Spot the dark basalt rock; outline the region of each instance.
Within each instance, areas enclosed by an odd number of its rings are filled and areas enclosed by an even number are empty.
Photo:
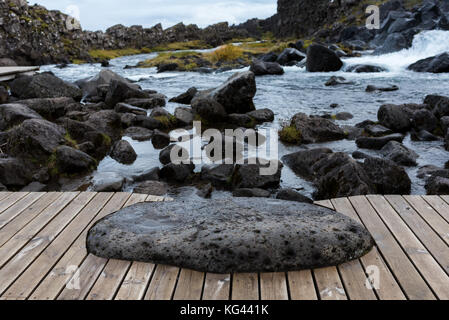
[[[437,56],[432,57],[417,61],[417,62],[409,66],[408,69],[417,72],[441,73],[445,73],[449,72],[449,53],[444,53]]]
[[[43,119],[40,115],[33,110],[24,105],[20,104],[4,104],[0,106],[0,131],[5,131],[21,123],[26,120],[31,119]]]
[[[299,62],[300,62],[306,58],[306,55],[299,51],[298,49],[294,48],[286,48],[278,57],[276,61],[279,65],[290,66],[288,65],[293,65]]]
[[[192,100],[198,92],[197,88],[193,87],[189,89],[184,93],[180,94],[180,95],[169,100],[169,102],[172,102],[181,104],[190,105]]]
[[[356,138],[356,143],[359,148],[370,149],[379,150],[381,149],[387,144],[391,141],[396,141],[402,143],[403,139],[404,141],[404,136],[401,134],[393,134],[389,135],[380,137],[361,137],[357,139]]]
[[[325,72],[336,71],[340,70],[343,65],[343,63],[335,52],[321,45],[315,44],[309,46],[307,53],[307,59],[306,63],[307,71],[312,72]]]
[[[398,142],[394,141],[390,141],[388,144],[383,147],[381,151],[387,159],[391,160],[399,165],[408,166],[416,166],[419,155],[414,151],[409,149],[402,144]]]
[[[235,199],[205,200],[199,199],[175,202],[143,203],[128,207],[101,220],[90,229],[87,238],[88,252],[103,258],[148,262],[174,266],[213,273],[256,272],[282,272],[338,265],[361,257],[372,249],[374,242],[367,230],[358,223],[339,213],[314,205],[266,199],[233,198]],[[189,211],[185,208],[196,208]]]
[[[134,163],[137,158],[137,154],[129,142],[125,140],[121,140],[117,142],[116,142],[113,147],[111,153],[111,158],[112,158],[120,163],[125,164],[129,164],[127,165]]]
[[[55,153],[56,157],[56,163],[60,173],[75,174],[88,172],[93,170],[96,166],[96,161],[92,157],[85,153],[79,150],[66,146],[61,146],[57,148]]]
[[[392,85],[388,87],[379,87],[372,85],[368,85],[366,89],[366,92],[373,92],[377,91],[382,92],[390,92],[399,90],[399,87],[395,85]]]
[[[297,131],[301,133],[302,142],[306,144],[313,143],[318,143],[341,140],[346,138],[344,130],[330,120],[319,117],[310,117],[302,113],[299,113],[294,116],[292,120],[291,125],[295,127]]]
[[[270,196],[270,192],[266,190],[262,189],[254,188],[253,189],[247,188],[243,188],[241,189],[237,189],[233,191],[233,197],[246,198],[269,198]]]
[[[356,83],[352,81],[347,81],[346,78],[338,76],[333,76],[324,84],[327,86],[347,85],[353,85]]]
[[[250,71],[254,73],[256,76],[269,75],[280,75],[284,74],[284,71],[280,64],[275,62],[265,62],[261,60],[254,60],[251,65],[250,67]]]
[[[284,189],[279,191],[276,197],[277,199],[297,202],[313,204],[313,200],[305,196],[294,190],[290,189]]]
[[[351,65],[353,66],[349,66],[345,71],[347,72],[360,73],[375,73],[388,71],[386,69],[379,66],[371,65]]]
[[[150,130],[145,128],[137,127],[130,127],[125,130],[124,135],[129,137],[137,141],[146,141],[151,140],[153,133],[154,132]]]
[[[195,120],[195,116],[193,111],[191,108],[187,107],[179,107],[175,109],[174,116],[179,124],[182,126],[187,126],[192,125],[193,121]]]

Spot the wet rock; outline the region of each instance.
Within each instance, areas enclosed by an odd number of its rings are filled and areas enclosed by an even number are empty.
[[[177,120],[178,123],[182,126],[187,126],[192,125],[195,118],[195,117],[194,113],[192,109],[187,107],[180,107],[175,109],[174,115]]]
[[[353,141],[362,136],[364,131],[362,128],[358,128],[354,126],[343,125],[342,128],[344,131],[346,135],[346,139],[349,140]]]
[[[228,122],[237,126],[237,127],[250,128],[254,128],[256,124],[256,123],[253,118],[246,114],[229,114],[227,122]]]
[[[88,98],[96,96],[102,96],[98,94],[97,88],[100,86],[105,86],[109,87],[109,86],[113,80],[119,81],[131,84],[130,82],[121,76],[114,72],[110,70],[102,70],[96,75],[92,77],[85,79],[77,81],[76,84],[82,89],[84,98]]]
[[[118,192],[122,191],[122,189],[125,183],[125,178],[122,176],[114,172],[100,172],[102,173],[97,173],[93,179],[92,190],[98,192]]]
[[[158,120],[151,117],[143,116],[136,116],[136,117],[133,121],[133,126],[136,126],[145,128],[150,130],[161,129],[164,127],[161,121]]]
[[[419,131],[424,130],[431,132],[433,132],[437,127],[439,123],[438,119],[436,118],[432,112],[426,109],[420,109],[422,110],[415,111],[413,115],[412,121],[412,125],[415,129]]]
[[[436,95],[427,95],[424,101],[424,104],[427,105],[437,118],[441,118],[445,116],[449,116],[449,97],[442,96]]]
[[[163,196],[167,194],[168,192],[168,187],[166,183],[157,181],[145,181],[137,186],[134,190],[133,192],[139,194],[145,194],[157,196]]]
[[[195,164],[177,164],[169,163],[169,164],[165,166],[161,169],[160,174],[161,179],[164,179],[168,181],[181,183],[186,182],[191,177],[193,173],[195,168]]]
[[[254,119],[257,123],[273,122],[275,116],[273,111],[272,110],[265,108],[267,109],[260,109],[247,113],[247,115]]]
[[[308,203],[313,204],[313,200],[305,196],[294,190],[290,189],[284,189],[279,191],[276,197],[276,199],[303,203]]]
[[[343,65],[343,63],[335,52],[321,45],[315,44],[308,46],[306,67],[308,72],[327,72],[336,71],[340,70]]]
[[[47,187],[48,186],[39,182],[33,182],[31,183],[20,190],[20,192],[44,192]]]
[[[279,65],[287,66],[291,66],[296,64],[300,62],[306,58],[306,55],[305,55],[297,49],[295,48],[286,48],[278,57],[276,61]]]
[[[319,148],[317,149],[307,150],[301,151],[286,155],[282,159],[283,162],[298,175],[306,180],[313,181],[315,177],[315,173],[313,169],[314,164],[321,160],[321,159],[326,158],[333,153],[331,149],[325,148]]]
[[[330,86],[347,85],[353,85],[356,83],[352,81],[347,81],[346,78],[339,76],[332,76],[325,84],[325,86]]]
[[[371,194],[376,192],[375,187],[367,174],[360,164],[345,153],[334,153],[323,158],[313,165],[312,170],[317,178],[315,182],[317,189],[314,195],[314,199],[321,200],[330,199],[351,196]]]
[[[147,111],[143,109],[135,107],[129,104],[123,103],[118,103],[115,107],[115,112],[120,113],[129,113],[137,115],[141,115],[145,116],[147,115]]]
[[[445,116],[440,119],[440,123],[443,134],[449,130],[449,116]]]
[[[163,94],[153,93],[154,94],[149,94],[148,98],[136,98],[126,99],[125,102],[126,103],[136,107],[148,110],[148,109],[152,109],[158,107],[164,107],[166,104],[166,98]]]
[[[346,72],[359,73],[376,73],[388,71],[386,69],[379,66],[371,65],[351,65],[353,66],[349,66],[346,70]]]
[[[393,162],[388,160],[377,158],[367,158],[363,164],[364,169],[371,181],[375,186],[377,194],[391,194],[408,195],[411,191],[411,181],[404,168],[397,165]]]
[[[154,109],[153,109],[150,115],[150,117],[154,118],[159,117],[166,117],[170,116],[170,113],[166,110],[164,108],[158,107]]]
[[[395,141],[391,141],[383,147],[381,151],[386,158],[394,162],[399,165],[406,166],[416,166],[419,155],[414,151],[409,149],[402,144]]]
[[[147,141],[151,140],[153,133],[154,132],[150,130],[145,128],[139,127],[130,127],[125,130],[124,135],[125,136],[129,137],[134,140],[139,141]]]
[[[197,199],[185,201],[138,204],[124,209],[99,221],[89,232],[87,238],[88,252],[104,258],[148,262],[187,268],[204,272],[223,273],[246,272],[281,272],[330,266],[335,266],[360,257],[370,251],[374,243],[368,232],[359,224],[345,216],[330,210],[312,205],[266,199],[233,198],[210,201]],[[184,208],[197,208],[187,212]]]
[[[231,187],[233,173],[234,171],[234,164],[216,164],[214,165],[206,165],[202,167],[201,174],[201,179],[205,181],[211,182],[213,186],[220,188],[224,188],[226,189]]]
[[[256,76],[271,75],[280,75],[284,74],[284,71],[280,64],[276,62],[263,62],[265,61],[254,59],[256,60],[253,60],[250,67],[250,71],[253,72]]]
[[[372,156],[368,155],[365,153],[359,151],[355,151],[354,153],[353,151],[352,157],[355,159],[366,159],[371,157]]]
[[[257,164],[252,164],[236,165],[234,173],[232,179],[233,189],[248,188],[259,188],[261,189],[276,188],[279,186],[281,178],[281,173],[283,168],[283,164],[276,160],[269,161],[269,164],[264,164],[257,159]],[[267,170],[269,169],[269,173],[264,173],[263,169]],[[267,168],[269,167],[272,169]]]
[[[392,85],[388,87],[379,87],[372,85],[368,85],[366,89],[366,92],[373,92],[377,91],[384,92],[390,92],[399,90],[399,87],[395,85]]]
[[[94,170],[97,166],[97,162],[92,157],[85,153],[67,146],[61,146],[56,149],[56,164],[59,173],[76,174],[82,173],[86,173]]]
[[[411,70],[417,72],[441,73],[445,73],[449,72],[449,53],[444,53],[439,55],[421,60],[418,61],[408,67],[408,70]]]
[[[31,182],[32,178],[32,173],[28,165],[23,161],[19,159],[15,158],[4,158],[0,157],[0,183],[5,186],[13,189],[22,187],[27,185]]]
[[[129,165],[133,163],[134,163],[137,158],[137,155],[135,151],[129,142],[125,140],[121,140],[121,141],[116,142],[113,147],[111,153],[111,158],[112,158],[120,163]]]
[[[340,112],[335,115],[336,120],[342,121],[346,121],[354,118],[354,117],[351,113],[347,112]]]
[[[157,66],[157,72],[160,73],[174,71],[178,70],[179,66],[177,63],[162,63]]]
[[[417,131],[413,129],[411,132],[411,139],[414,141],[436,141],[440,140],[440,138],[425,130],[423,130]]]
[[[147,170],[139,174],[132,177],[133,181],[136,182],[142,182],[151,180],[152,181],[157,181],[161,178],[159,177],[160,169],[159,167],[154,167],[154,168]]]
[[[210,97],[206,97],[208,95],[200,94],[192,100],[192,110],[202,118],[212,121],[225,122],[227,119],[227,113],[225,108],[219,103]]]
[[[378,114],[379,123],[384,126],[396,132],[402,132],[409,131],[412,125],[411,120],[414,110],[412,109],[416,108],[416,105],[395,105],[387,104],[380,107]]]
[[[390,33],[386,38],[382,46],[379,48],[375,50],[374,54],[378,55],[385,54],[402,50],[403,49],[410,47],[410,42],[404,34],[400,33]]]
[[[140,90],[133,85],[122,81],[112,80],[110,84],[108,92],[106,96],[105,102],[108,108],[114,108],[118,102],[124,102],[130,99],[148,99],[150,95],[147,92]]]
[[[157,130],[154,130],[152,139],[152,143],[156,150],[157,149],[162,149],[170,144],[170,140],[171,140],[169,135],[163,132],[156,129]]]
[[[50,73],[41,73],[33,76],[21,76],[9,84],[12,95],[13,95],[20,99],[49,98],[66,97],[70,97],[78,101],[80,101],[83,95],[81,90],[76,86],[70,83],[65,82]]]
[[[0,106],[0,131],[5,131],[21,123],[26,120],[31,119],[43,119],[40,115],[33,110],[24,105],[20,104],[4,104]]]
[[[269,198],[270,196],[271,195],[269,191],[262,189],[252,188],[254,189],[245,188],[241,188],[243,189],[237,189],[233,191],[233,197],[244,198]]]
[[[396,141],[402,143],[403,139],[404,141],[404,136],[401,134],[393,134],[389,135],[380,137],[361,137],[356,140],[356,143],[359,148],[368,149],[380,150],[381,149],[387,144],[391,141]]]
[[[364,130],[369,136],[376,137],[380,137],[393,134],[393,131],[381,125],[367,125]]]
[[[189,89],[184,93],[180,94],[180,95],[169,100],[169,102],[172,102],[181,104],[190,105],[193,99],[198,92],[197,88],[193,87]]]
[[[102,110],[91,114],[87,122],[86,123],[90,125],[102,133],[110,137],[114,141],[118,141],[121,137],[121,119],[119,114],[112,110]]]
[[[444,168],[437,167],[433,165],[427,165],[419,168],[417,176],[418,178],[427,180],[429,178],[434,175],[437,176],[444,176],[448,174],[449,172],[448,170],[445,170],[448,168],[442,169]]]
[[[341,140],[345,138],[346,136],[343,130],[339,126],[335,124],[331,121],[320,117],[309,117],[303,113],[299,113],[294,116],[292,120],[292,124],[301,135],[302,142],[307,144],[312,143],[318,143]]]
[[[427,182],[425,187],[428,195],[448,195],[449,193],[449,176],[445,177],[437,176],[432,176]]]
[[[64,116],[69,112],[81,111],[83,109],[80,104],[76,103],[74,99],[65,97],[58,98],[47,98],[35,99],[21,100],[16,103],[19,103],[25,105],[36,112],[47,120],[52,121]]]
[[[30,119],[24,121],[22,124],[16,127],[9,132],[9,140],[8,151],[13,155],[31,159],[41,163],[47,160],[57,147],[66,143],[64,136],[66,132],[65,129],[53,123],[42,119]]]

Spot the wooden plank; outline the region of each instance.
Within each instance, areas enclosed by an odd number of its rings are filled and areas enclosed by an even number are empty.
[[[380,215],[393,233],[408,255],[423,276],[440,299],[449,299],[449,276],[440,265],[449,266],[449,249],[441,239],[422,219],[408,204],[401,196],[387,196],[384,198],[378,198],[376,202],[379,208],[382,208]]]
[[[360,259],[361,265],[355,262],[351,262],[340,267],[339,268],[348,295],[351,300],[369,300],[376,297],[372,291],[373,286],[366,286],[367,275],[367,271],[376,272],[377,276],[376,292],[379,298],[383,300],[405,300],[406,298],[394,277],[376,248]],[[351,204],[347,198],[339,198],[331,201],[337,211],[344,214],[363,225],[363,224]]]
[[[39,285],[29,298],[33,300],[51,300],[55,299],[76,272],[78,268],[85,258],[87,254],[85,242],[89,226],[78,238],[75,242],[53,268]],[[91,225],[97,220],[113,212],[122,207],[131,195],[127,193],[116,193],[108,202],[91,224]]]
[[[441,195],[440,197],[446,202],[449,204],[449,195]]]
[[[0,192],[0,201],[1,201],[6,198],[10,196],[12,193],[13,192]]]
[[[439,215],[437,211],[434,210],[432,206],[428,203],[420,196],[404,196],[405,199],[416,211],[431,227],[448,246],[449,244],[449,223]]]
[[[112,196],[112,193],[98,193],[92,201],[75,217],[59,235],[55,237],[53,241],[49,244],[29,267],[3,295],[4,298],[11,299],[26,299],[34,289],[52,268],[87,227],[97,215]]]
[[[373,236],[379,250],[392,271],[401,287],[409,299],[417,300],[436,299],[432,292],[393,236],[376,212],[366,197],[362,196],[348,198],[364,224]],[[370,200],[375,199],[371,196]]]
[[[230,292],[231,274],[217,274],[207,273],[206,276],[203,295],[203,300],[210,301],[225,301],[230,299]]]
[[[24,197],[28,194],[30,194],[27,192],[17,192],[11,194],[0,202],[0,218],[3,214],[3,211],[7,210],[8,208],[18,201]]]
[[[278,272],[279,273],[260,273],[260,282],[261,300],[270,300],[274,301],[285,300],[289,300],[288,291],[287,286],[286,273],[282,273]]]
[[[139,300],[143,299],[148,284],[155,268],[154,264],[138,262],[133,262],[127,274],[125,279],[120,288],[114,300]]]
[[[97,281],[92,289],[87,296],[87,300],[112,300],[119,288],[126,274],[130,267],[130,263],[127,261],[109,260],[107,264],[101,273]]]
[[[433,207],[440,215],[445,221],[449,223],[449,204],[445,201],[444,201],[442,197],[436,196],[424,196],[423,199]]]
[[[259,300],[259,278],[258,274],[254,273],[238,273],[233,275],[232,288],[232,300],[253,300],[251,301]]]
[[[0,216],[0,230],[12,220],[20,214],[40,198],[46,194],[44,192],[40,192],[38,193],[29,193],[28,195],[21,199],[2,213]]]
[[[314,283],[313,275],[311,270],[302,270],[304,271],[292,272],[288,272],[288,277],[290,292],[290,296],[292,300],[297,301],[309,301],[318,300],[318,298]]]
[[[187,300],[201,300],[205,274],[204,273],[191,270],[187,269],[182,269],[180,273],[176,289],[175,291],[174,300],[180,301]]]
[[[130,262],[124,262],[123,264],[115,265],[115,262],[109,261],[106,259],[99,259],[91,254],[90,253],[81,265],[79,270],[89,270],[93,275],[86,275],[84,280],[80,282],[80,288],[70,288],[66,286],[58,297],[59,300],[84,300],[87,296],[95,284],[97,292],[103,287],[107,288],[116,287],[118,288],[131,264]],[[128,206],[145,200],[146,196],[144,195],[132,194],[124,206]],[[106,266],[109,270],[113,269],[116,276],[104,277],[99,277]],[[107,267],[108,262],[114,265],[111,267]],[[83,277],[83,272],[79,274]],[[84,238],[88,235],[86,234]]]
[[[35,203],[29,206],[23,213],[19,215],[12,221],[3,228],[0,233],[0,247],[14,236],[18,232],[31,221],[37,216],[46,208],[62,196],[62,193],[53,192],[46,194]]]
[[[40,67],[38,66],[8,66],[6,67],[0,67],[0,76],[5,76],[14,75],[22,73],[26,73],[35,71],[39,71]]]
[[[315,204],[329,209],[334,210],[333,206],[330,200],[323,200],[321,201],[316,201]]]
[[[57,216],[30,241],[29,233],[33,234],[36,230],[34,224],[30,230],[24,227],[25,233],[19,233],[2,247],[0,249],[0,260],[4,262],[8,261],[10,256],[19,250],[18,254],[13,257],[0,271],[0,294],[2,294],[15,280],[40,254],[52,241],[55,237],[61,233],[64,229],[81,211],[89,202],[95,194],[93,193],[84,193],[75,198],[61,213],[55,212],[52,214]],[[28,243],[21,251],[20,249],[23,242]],[[39,224],[37,224],[38,229],[44,227]],[[12,243],[12,248],[9,247]]]
[[[167,266],[163,265],[158,265],[155,271],[145,296],[145,300],[171,300],[173,295],[180,269],[176,267]]]
[[[318,292],[321,300],[347,300],[345,290],[341,281],[336,267],[330,267],[313,270],[316,282]]]

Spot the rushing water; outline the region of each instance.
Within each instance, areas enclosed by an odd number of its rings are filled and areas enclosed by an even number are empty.
[[[355,117],[348,121],[336,121],[341,125],[353,125],[365,120],[377,120],[377,111],[382,104],[421,103],[426,95],[431,94],[449,95],[449,74],[437,74],[417,73],[405,70],[407,66],[421,59],[449,51],[449,31],[429,31],[416,35],[412,48],[398,52],[380,56],[373,56],[365,53],[362,57],[344,59],[345,66],[357,64],[373,64],[385,67],[389,72],[363,74],[347,73],[343,71],[331,73],[309,73],[299,67],[286,67],[284,76],[265,76],[257,78],[257,94],[255,98],[256,108],[269,108],[277,114],[275,122],[261,126],[268,128],[279,128],[284,121],[288,120],[298,112],[317,115],[325,113],[350,112]],[[226,80],[234,71],[215,74],[204,74],[189,72],[173,72],[157,74],[156,69],[122,69],[127,65],[134,65],[143,60],[156,56],[156,53],[117,58],[111,61],[111,70],[138,83],[143,89],[154,89],[170,98],[179,94],[194,86],[201,90],[217,86]],[[420,166],[431,164],[441,166],[449,159],[449,153],[444,150],[444,142],[413,142],[408,135],[403,144],[419,153],[418,167],[406,168],[413,182],[413,194],[425,194],[424,182],[416,177],[417,171]],[[160,165],[158,158],[159,151],[155,150],[150,142],[137,142],[125,137],[132,144],[139,156],[136,162],[131,166],[121,165],[109,157],[100,162],[98,172],[117,172],[127,177],[138,174],[147,169]],[[43,71],[51,71],[66,81],[74,81],[95,75],[102,70],[99,64],[72,65],[64,69],[59,69],[54,66],[41,67]],[[285,166],[282,177],[282,186],[303,189],[305,193],[310,195],[313,191],[311,184],[294,175],[290,169]],[[337,152],[346,152],[350,154],[357,149],[355,141],[343,141],[306,146],[312,148],[317,146],[328,147]],[[323,84],[333,75],[342,76],[356,84],[333,87],[327,87]],[[365,93],[368,84],[379,86],[398,85],[401,90],[394,92]],[[299,146],[286,146],[279,144],[279,157],[304,148]],[[172,112],[180,105],[168,103],[166,110]],[[370,155],[379,155],[377,151],[362,150]],[[335,102],[341,106],[334,110],[329,107]]]

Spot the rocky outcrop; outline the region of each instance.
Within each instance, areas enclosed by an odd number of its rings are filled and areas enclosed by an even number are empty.
[[[282,272],[338,265],[360,257],[370,251],[374,244],[371,236],[360,224],[341,214],[318,206],[276,200],[241,198],[237,199],[207,200],[196,199],[185,201],[136,204],[101,220],[90,229],[87,238],[87,248],[89,253],[105,258],[156,263],[215,273],[252,272]],[[185,211],[186,206],[197,209]]]
[[[420,60],[409,66],[408,69],[417,72],[440,73],[449,73],[449,53],[444,53],[437,56],[432,57]]]

